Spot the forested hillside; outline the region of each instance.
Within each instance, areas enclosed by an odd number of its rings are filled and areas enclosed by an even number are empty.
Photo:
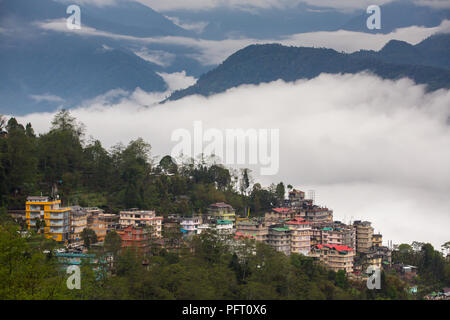
[[[243,213],[245,207],[250,207],[252,213],[259,214],[277,204],[284,198],[285,188],[283,182],[277,186],[273,185],[266,189],[257,183],[250,188],[250,170],[235,172],[209,159],[188,159],[183,163],[177,164],[169,155],[155,160],[156,155],[151,155],[151,145],[139,138],[126,145],[118,144],[107,151],[98,140],[85,140],[83,126],[64,109],[55,116],[50,132],[37,136],[34,131],[31,124],[21,125],[13,117],[7,122],[3,117],[3,126],[7,133],[0,138],[0,192],[2,196],[0,205],[12,209],[24,209],[26,196],[39,193],[49,194],[55,188],[65,204],[87,206],[98,206],[113,212],[126,208],[156,209],[162,214],[177,213],[190,214],[194,212],[204,212],[209,204],[223,201],[231,204],[239,213]]]
[[[434,90],[442,88],[450,88],[450,72],[449,43],[450,35],[446,34],[432,37],[415,46],[400,41],[391,41],[380,52],[368,51],[362,51],[351,54],[341,53],[331,49],[300,47],[289,47],[278,44],[252,45],[238,51],[225,60],[221,65],[200,77],[196,84],[186,89],[175,92],[170,96],[169,100],[176,100],[189,95],[196,94],[207,96],[225,91],[230,88],[245,84],[256,84],[278,80],[293,81],[300,79],[311,79],[322,73],[338,74],[343,73],[356,73],[366,71],[370,72],[385,79],[396,79],[407,77],[419,84],[426,84],[429,90]]]

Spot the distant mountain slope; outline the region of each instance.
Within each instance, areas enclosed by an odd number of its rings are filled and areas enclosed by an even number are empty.
[[[173,10],[165,13],[166,16],[175,17],[186,24],[191,24],[200,23],[204,26],[198,32],[202,38],[219,40],[231,37],[246,37],[260,39],[277,38],[277,37],[306,32],[319,31],[332,31],[337,30],[344,24],[362,12],[362,10],[355,12],[343,12],[330,8],[324,8],[313,6],[301,2],[294,5],[294,1],[289,7],[281,7],[262,8],[251,10],[241,10],[234,8],[218,7],[214,9],[206,10]]]
[[[351,19],[340,28],[345,30],[358,31],[372,33],[380,33],[387,34],[397,29],[412,26],[434,27],[440,25],[443,20],[450,20],[450,9],[434,8],[429,6],[421,5],[410,0],[398,0],[380,6],[381,10],[381,29],[368,30],[366,23],[369,16],[365,11]]]
[[[101,37],[88,37],[80,36],[76,32],[68,33],[41,30],[33,23],[57,19],[63,19],[67,17],[66,9],[69,4],[51,0],[0,0],[0,113],[24,114],[31,112],[53,111],[60,106],[70,108],[85,100],[98,96],[114,89],[133,90],[137,87],[154,92],[167,90],[166,82],[154,71],[161,71],[160,67],[133,54],[130,43]],[[115,6],[99,7],[88,5],[81,5],[81,20],[82,28],[87,26],[112,33],[128,34],[136,36],[187,36],[191,33],[175,25],[167,18],[153,10],[138,3],[119,1]]]
[[[30,112],[51,111],[60,105],[69,108],[84,100],[103,94],[113,89],[134,90],[137,86],[147,91],[165,91],[167,87],[163,79],[153,71],[152,65],[126,50],[114,49],[102,45],[95,41],[88,39],[80,42],[76,36],[49,35],[35,40],[6,42],[0,43],[0,113],[26,114]],[[42,99],[41,96],[54,96],[60,99]]]
[[[379,52],[362,50],[353,54],[353,56],[364,57],[370,57],[379,59],[383,61],[392,63],[429,66],[448,69],[450,70],[450,34],[436,34],[426,39],[420,43],[414,46],[404,41],[392,40],[383,47]]]
[[[86,3],[79,5],[81,10],[81,22],[82,26],[87,26],[107,32],[143,37],[148,36],[192,36],[193,33],[178,26],[161,14],[148,7],[136,2],[124,1],[117,1],[115,5],[100,7]],[[67,18],[66,9],[71,2],[64,3],[53,0],[2,0],[0,3],[0,26],[3,21],[13,18],[19,23],[29,23],[33,21],[40,21]]]
[[[404,44],[391,43],[379,52],[361,52],[354,54],[339,53],[331,49],[326,49],[299,47],[288,47],[277,44],[252,45],[238,51],[225,60],[221,65],[200,77],[196,84],[186,89],[175,92],[170,96],[168,100],[176,100],[188,95],[197,94],[206,96],[224,91],[230,88],[245,84],[257,84],[282,79],[286,81],[293,81],[304,78],[311,79],[322,73],[355,73],[367,70],[383,78],[394,79],[405,77],[413,79],[416,83],[427,84],[429,89],[450,88],[450,70],[442,68],[448,65],[449,56],[444,54],[449,51],[444,47],[440,50],[433,39],[429,39],[425,44],[419,44],[411,48]],[[443,59],[437,63],[441,68],[418,64],[425,55],[425,61],[429,61],[434,55]],[[406,61],[416,64],[393,63],[388,60],[400,61],[405,52],[410,56]],[[429,45],[436,49],[430,51],[430,57],[428,58],[426,49]],[[444,35],[445,40],[450,35]]]
[[[204,27],[198,31],[202,38],[213,39],[226,39],[231,35],[235,37],[247,37],[259,39],[274,39],[291,34],[319,31],[335,31],[340,29],[371,33],[389,33],[399,28],[418,26],[434,27],[440,25],[442,21],[446,19],[450,20],[450,10],[421,5],[413,2],[415,0],[398,0],[381,6],[381,30],[369,30],[366,25],[369,15],[366,11],[368,5],[367,1],[353,1],[354,5],[359,7],[353,11],[332,9],[334,8],[319,7],[320,1],[315,5],[311,2],[307,3],[299,1],[281,1],[281,5],[267,8],[260,8],[252,10],[239,10],[235,8],[227,8],[222,6],[209,10],[175,10],[164,12],[166,16],[175,17],[186,24],[202,23]],[[335,4],[344,0],[335,0]]]

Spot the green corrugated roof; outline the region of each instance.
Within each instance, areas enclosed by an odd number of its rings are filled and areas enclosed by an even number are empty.
[[[228,220],[216,220],[217,224],[228,224],[233,223],[232,221]]]

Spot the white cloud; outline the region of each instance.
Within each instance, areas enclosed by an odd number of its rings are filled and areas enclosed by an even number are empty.
[[[445,19],[439,26],[427,28],[420,26],[414,26],[403,28],[399,28],[388,34],[370,34],[366,33],[341,30],[333,32],[312,32],[292,35],[280,42],[285,45],[304,46],[325,47],[349,53],[363,49],[379,51],[385,44],[391,40],[398,40],[405,41],[414,45],[434,34],[440,32],[450,32],[450,21]]]
[[[391,239],[395,242],[426,241],[439,245],[448,240],[450,173],[450,127],[447,123],[450,113],[450,90],[444,90],[428,93],[420,86],[407,79],[395,81],[384,80],[365,74],[351,75],[322,75],[314,79],[288,83],[278,81],[267,84],[242,86],[208,98],[193,96],[160,105],[154,104],[163,94],[147,94],[140,89],[112,104],[103,98],[72,111],[74,115],[86,125],[89,134],[99,139],[107,146],[141,137],[150,142],[156,155],[169,154],[175,143],[170,140],[173,129],[184,128],[192,132],[193,121],[202,120],[204,128],[280,129],[280,170],[278,175],[256,178],[266,184],[283,181],[306,190],[315,189],[320,203],[334,209],[337,219],[368,219],[373,221],[376,229],[383,232],[385,239]],[[38,133],[48,130],[52,114],[31,114],[20,118],[21,123],[31,122]]]
[[[130,0],[55,0],[55,1],[67,4],[75,4],[84,5],[89,4],[94,5],[99,7],[112,6],[116,5],[120,2],[130,1],[131,2]]]
[[[313,32],[296,34],[287,36],[280,39],[253,39],[249,38],[220,40],[220,41],[171,36],[163,37],[151,37],[141,38],[132,36],[115,34],[110,33],[83,26],[81,30],[71,30],[67,29],[65,19],[61,19],[34,23],[39,27],[45,30],[50,30],[62,32],[75,32],[83,36],[97,36],[143,43],[148,44],[153,43],[180,46],[197,49],[198,53],[190,55],[204,65],[215,65],[220,63],[233,53],[251,44],[274,43],[280,43],[285,45],[325,47],[350,53],[361,49],[374,50],[379,50],[389,41],[393,39],[407,41],[413,45],[438,32],[450,32],[450,20],[443,21],[439,26],[430,28],[415,26],[398,29],[388,34],[371,34],[360,32],[346,31],[342,30],[330,32]]]
[[[171,53],[159,50],[150,50],[146,48],[141,48],[141,49],[134,51],[133,51],[136,55],[145,60],[156,64],[165,67],[170,66],[176,57],[176,55]]]
[[[43,95],[30,95],[31,98],[36,101],[39,102],[45,101],[50,102],[61,103],[65,101],[63,98],[53,95],[45,94]]]
[[[187,76],[185,71],[184,70],[180,72],[170,73],[158,73],[164,80],[167,84],[169,88],[170,91],[172,91],[184,89],[196,83],[197,79],[191,76]]]
[[[201,21],[197,22],[183,22],[177,17],[173,17],[165,16],[166,18],[170,20],[176,25],[186,30],[190,30],[195,32],[199,34],[201,34],[206,26],[210,23]]]
[[[102,45],[102,50],[107,51],[113,51],[114,49],[105,44]]]

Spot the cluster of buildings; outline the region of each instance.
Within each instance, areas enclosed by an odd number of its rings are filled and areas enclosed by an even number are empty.
[[[148,243],[150,238],[160,239],[162,236],[162,217],[156,215],[156,212],[151,210],[147,211],[135,209],[131,209],[122,211],[118,214],[106,213],[101,209],[97,208],[84,208],[79,206],[61,207],[61,199],[56,199],[46,196],[29,196],[26,201],[25,220],[29,229],[36,227],[40,224],[46,238],[67,244],[81,244],[82,240],[82,233],[85,228],[91,229],[95,232],[99,242],[103,242],[108,232],[114,230],[122,237],[122,247],[134,246],[137,247],[142,247],[144,243]]]
[[[235,210],[229,204],[223,203],[219,203],[211,204],[208,208],[207,214],[201,215],[194,215],[187,217],[172,217],[172,219],[179,223],[180,229],[187,237],[195,234],[200,234],[206,230],[213,229],[223,234],[229,234],[234,233],[236,224],[236,217]]]
[[[313,200],[305,198],[305,192],[293,189],[281,207],[273,208],[262,217],[254,218],[237,216],[232,206],[223,202],[211,204],[205,214],[188,216],[169,216],[164,219],[164,228],[178,230],[186,237],[198,235],[207,230],[216,230],[219,234],[234,235],[235,239],[247,238],[266,243],[275,249],[288,255],[296,253],[311,257],[322,262],[331,269],[337,271],[342,270],[354,274],[363,273],[367,266],[374,265],[380,268],[387,264],[391,265],[391,249],[382,245],[382,234],[374,234],[374,229],[369,221],[358,221],[348,224],[333,220],[333,210],[316,205]],[[123,247],[135,247],[146,250],[149,245],[149,239],[161,239],[161,246],[165,243],[162,238],[163,217],[157,216],[154,210],[125,209],[118,214],[105,213],[100,208],[83,208],[78,206],[62,207],[59,199],[40,196],[41,197],[28,197],[26,204],[26,220],[29,228],[35,226],[38,219],[45,222],[44,233],[47,238],[66,243],[77,243],[82,241],[81,234],[86,227],[94,230],[99,241],[103,241],[109,231],[114,230],[121,236]]]
[[[256,241],[261,241],[286,254],[297,253],[312,257],[322,262],[334,271],[344,270],[348,273],[361,274],[370,265],[374,265],[380,268],[384,265],[391,264],[391,250],[387,247],[382,246],[382,234],[374,234],[374,229],[369,221],[355,221],[351,224],[345,224],[339,221],[333,221],[333,211],[327,208],[315,205],[313,200],[305,198],[305,193],[295,189],[290,192],[282,208],[274,208],[263,217],[256,219],[247,219],[236,222],[236,231],[244,235],[253,236]]]
[[[369,265],[374,265],[380,268],[391,263],[391,249],[382,245],[382,234],[374,234],[374,229],[369,221],[358,221],[348,224],[333,220],[333,211],[325,207],[315,205],[313,200],[305,198],[305,192],[293,189],[289,194],[282,207],[273,208],[262,217],[257,218],[241,217],[237,216],[234,209],[227,203],[217,203],[210,205],[206,214],[188,216],[190,217],[171,216],[166,226],[178,226],[185,236],[197,235],[209,229],[213,229],[223,234],[235,234],[235,239],[247,238],[266,243],[276,250],[287,254],[296,253],[312,257],[324,263],[331,269],[337,271],[342,270],[354,274],[363,274]]]

